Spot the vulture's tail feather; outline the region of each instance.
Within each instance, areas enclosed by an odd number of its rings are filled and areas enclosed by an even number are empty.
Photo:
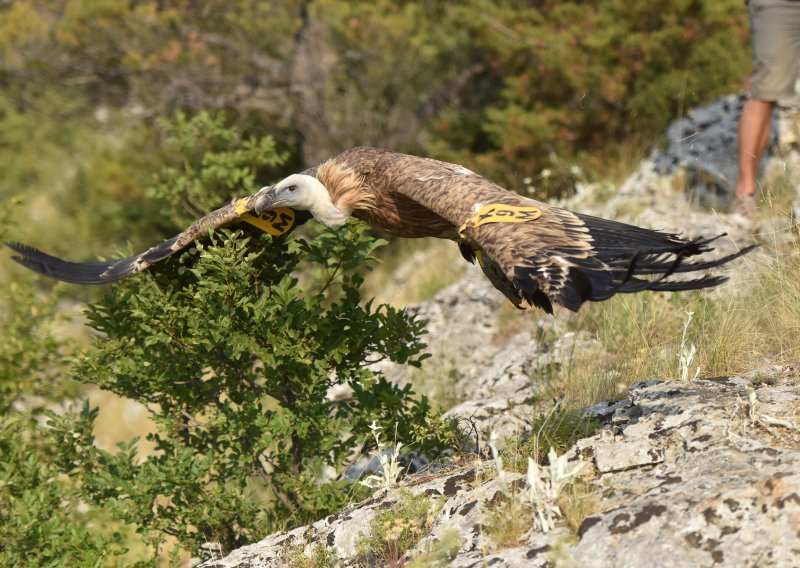
[[[667,270],[671,269],[671,273],[683,273],[709,269],[721,266],[746,254],[759,245],[750,245],[736,252],[720,258],[708,261],[698,262],[686,261],[682,259],[679,265],[674,266],[675,260],[664,256],[640,263],[642,264],[634,269],[639,275],[650,274],[660,274]],[[610,262],[609,265],[615,266],[615,262]]]
[[[574,249],[568,247],[548,249],[546,257],[538,256],[516,264],[508,278],[519,291],[519,295],[530,304],[552,312],[551,301],[576,312],[585,301],[603,301],[618,293],[634,293],[647,290],[673,292],[710,288],[726,282],[727,276],[711,275],[708,271],[730,263],[753,250],[758,245],[751,245],[718,258],[706,259],[699,256],[713,251],[715,242],[725,235],[688,240],[675,235],[599,218],[577,214],[591,239],[591,249],[584,254],[574,254]]]
[[[675,235],[624,225],[624,231],[613,221],[583,216],[593,240],[593,258],[603,263],[606,268],[598,270],[595,266],[582,266],[578,262],[578,269],[591,281],[591,289],[588,295],[580,294],[584,300],[600,301],[605,300],[617,293],[633,293],[646,290],[661,291],[684,291],[714,287],[726,281],[727,277],[701,273],[726,264],[752,251],[758,245],[750,245],[730,254],[711,260],[691,260],[690,257],[713,251],[712,243],[726,235],[722,234],[713,237],[685,240]],[[699,278],[689,279],[671,279],[673,275],[696,273]]]
[[[624,284],[617,289],[617,293],[633,293],[647,290],[658,291],[684,291],[707,288],[716,286],[728,280],[727,276],[709,276],[707,275],[700,278],[690,280],[676,281],[658,279],[656,280],[650,280],[634,278]]]
[[[657,282],[650,285],[647,289],[657,291],[683,291],[703,289],[713,287],[722,284],[728,280],[728,276],[704,276],[697,279],[682,281],[675,281]]]
[[[652,253],[659,252],[674,252],[678,249],[685,249],[689,256],[710,250],[705,246],[725,235],[723,234],[707,239],[686,240],[674,235],[616,221],[574,212],[574,216],[581,220],[593,239],[597,250],[602,250],[606,257],[629,258],[632,251],[638,250]]]

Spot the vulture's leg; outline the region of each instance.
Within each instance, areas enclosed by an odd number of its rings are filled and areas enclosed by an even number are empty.
[[[505,275],[499,265],[479,248],[474,249],[463,242],[458,242],[459,249],[463,257],[469,262],[474,264],[476,260],[484,273],[494,287],[513,303],[516,308],[522,310],[522,297],[519,290],[514,285]]]

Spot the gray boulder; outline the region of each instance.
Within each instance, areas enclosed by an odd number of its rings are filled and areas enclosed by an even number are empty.
[[[614,405],[610,416],[599,404],[592,411],[607,418],[600,433],[580,441],[567,455],[574,463],[585,462],[584,475],[596,494],[595,509],[574,533],[562,523],[547,533],[531,527],[515,545],[500,549],[488,540],[485,533],[486,510],[514,485],[516,498],[524,493],[524,474],[492,475],[493,462],[465,464],[408,478],[398,487],[311,525],[270,536],[260,542],[201,565],[207,568],[286,566],[289,551],[304,550],[310,555],[318,544],[335,552],[340,566],[370,566],[356,556],[355,543],[377,511],[397,503],[402,489],[444,501],[426,536],[402,558],[408,560],[420,554],[447,531],[457,531],[460,548],[445,565],[457,567],[525,567],[557,564],[592,567],[659,566],[796,566],[800,552],[800,434],[795,420],[800,394],[793,368],[781,368],[757,375],[682,382],[647,382],[630,388],[628,398]]]

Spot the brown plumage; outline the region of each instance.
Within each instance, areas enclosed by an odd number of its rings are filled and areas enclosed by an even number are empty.
[[[211,229],[238,220],[240,215],[263,214],[280,207],[309,211],[319,222],[334,227],[342,225],[350,215],[394,235],[413,238],[436,237],[456,240],[467,261],[478,259],[489,280],[519,308],[523,301],[552,313],[553,301],[575,312],[585,301],[602,301],[617,293],[650,290],[676,291],[705,288],[722,283],[725,277],[702,274],[698,279],[670,280],[673,274],[702,272],[726,263],[748,252],[753,246],[716,260],[698,261],[687,259],[710,250],[711,239],[686,240],[674,235],[567,211],[508,191],[485,178],[455,164],[373,148],[354,148],[298,175],[294,175],[235,204],[231,204],[194,223],[188,230],[140,255],[112,263],[67,263],[21,245],[10,245],[23,256],[14,259],[36,271],[58,279],[84,283],[107,282],[127,277],[174,253]],[[500,213],[487,221],[487,206],[499,206]],[[520,208],[517,222],[507,222],[513,208]]]
[[[235,201],[208,214],[177,235],[152,247],[143,253],[119,260],[85,263],[70,262],[54,257],[27,245],[16,243],[3,243],[20,255],[11,257],[16,262],[38,273],[53,279],[76,284],[104,284],[125,279],[146,269],[153,264],[165,259],[184,249],[195,241],[206,236],[215,229],[235,223],[250,222],[263,229],[263,225],[252,212],[256,194],[240,200]],[[284,227],[280,225],[282,219],[275,219],[272,223],[277,224],[284,235],[311,218],[310,214],[303,212],[295,212],[293,222]]]

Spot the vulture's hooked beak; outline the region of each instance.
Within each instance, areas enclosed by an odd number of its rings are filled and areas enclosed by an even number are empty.
[[[278,204],[276,201],[276,193],[275,186],[270,187],[264,187],[258,192],[254,206],[254,211],[256,215],[259,215],[263,212],[275,208]]]

